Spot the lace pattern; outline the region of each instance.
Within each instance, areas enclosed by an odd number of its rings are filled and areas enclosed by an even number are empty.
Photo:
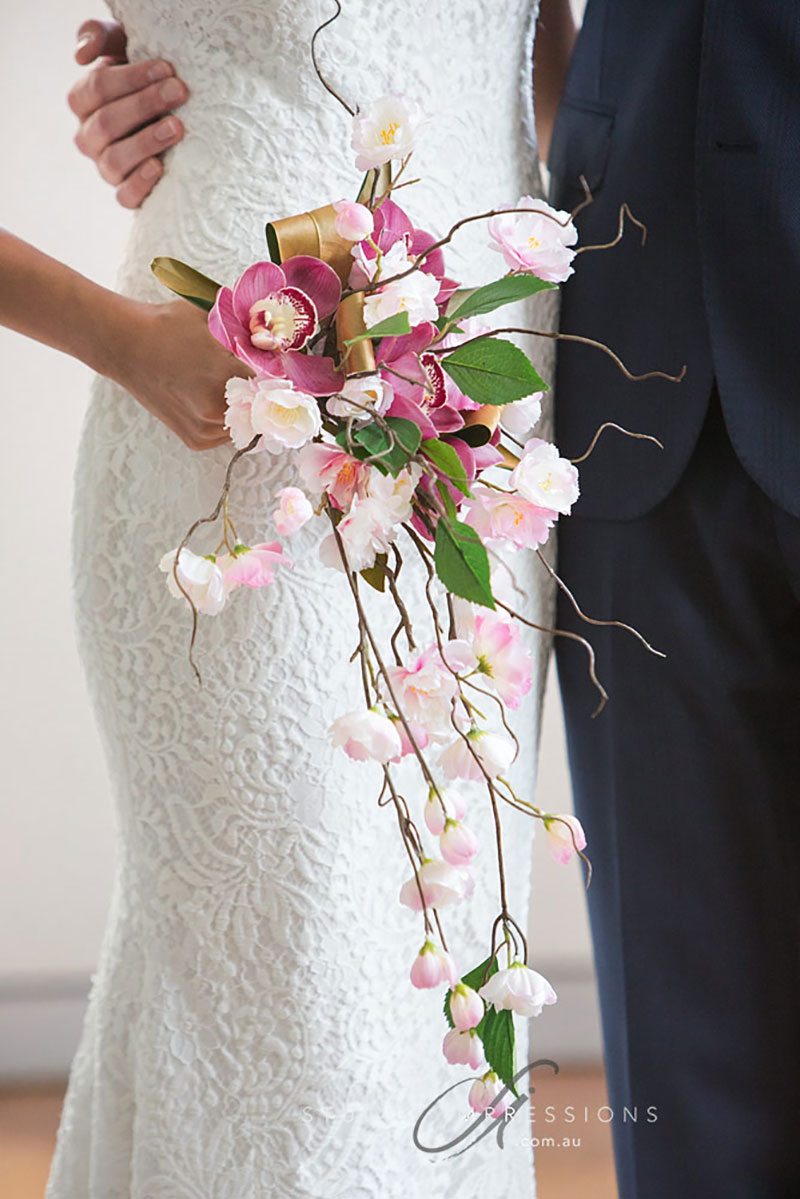
[[[332,716],[360,704],[358,670],[348,665],[355,628],[345,581],[317,561],[321,525],[306,526],[288,547],[297,566],[263,593],[242,595],[216,619],[202,620],[197,655],[205,684],[199,691],[187,663],[188,612],[168,595],[157,560],[217,498],[231,450],[193,453],[119,387],[98,378],[86,414],[76,471],[73,516],[74,601],[81,652],[105,748],[119,827],[118,875],[80,1047],[74,1062],[47,1195],[51,1199],[389,1199],[402,1196],[532,1196],[534,1185],[527,1113],[507,1127],[502,1151],[491,1134],[461,1156],[422,1153],[411,1141],[413,1122],[432,1099],[466,1074],[441,1056],[441,993],[413,992],[407,973],[422,940],[420,920],[396,902],[407,871],[391,810],[376,807],[376,772],[330,748],[325,731]],[[165,298],[147,267],[156,253],[181,257],[225,283],[264,252],[263,222],[354,192],[347,116],[321,89],[309,62],[309,34],[333,6],[313,0],[117,0],[113,12],[126,26],[132,58],[163,54],[174,62],[192,92],[182,113],[188,136],[168,157],[165,177],[136,216],[118,286],[139,299]],[[403,199],[420,223],[441,235],[457,217],[540,189],[529,110],[532,6],[527,1],[345,0],[343,17],[320,38],[320,58],[330,80],[354,102],[394,88],[419,97],[434,116],[415,164],[422,179]],[[489,807],[473,797],[469,821],[481,838],[476,894],[461,910],[446,914],[445,932],[463,970],[480,961],[498,900]],[[231,505],[244,539],[264,539],[270,496],[295,479],[289,462],[263,454],[240,462]],[[527,914],[533,822],[510,810],[503,813],[513,909],[524,924]],[[449,256],[450,273],[479,283],[502,269],[478,226],[461,234]],[[423,1140],[442,1145],[464,1129],[465,1085],[425,1123]],[[539,694],[519,708],[517,727],[524,744],[516,779],[532,793]],[[537,562],[515,567],[530,612],[549,624],[552,596]],[[529,306],[541,328],[554,326],[555,298],[548,295]],[[551,342],[536,361],[552,380]],[[537,647],[542,682],[547,647]],[[410,775],[409,801],[422,792]]]

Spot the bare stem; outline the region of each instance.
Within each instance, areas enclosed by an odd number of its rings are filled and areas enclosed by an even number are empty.
[[[580,456],[570,460],[573,465],[577,465],[586,460],[594,450],[599,439],[604,430],[611,428],[631,438],[647,440],[657,445],[659,448],[664,449],[663,443],[659,439],[652,435],[632,432],[613,422],[607,421],[600,425],[595,433],[589,446],[585,452]]]

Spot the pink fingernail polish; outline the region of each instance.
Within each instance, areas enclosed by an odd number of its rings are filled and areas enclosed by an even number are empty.
[[[151,159],[146,162],[141,168],[140,174],[142,179],[148,182],[155,180],[160,173],[160,166],[156,161]]]

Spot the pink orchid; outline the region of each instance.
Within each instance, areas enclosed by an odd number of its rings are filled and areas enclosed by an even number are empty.
[[[482,484],[477,484],[472,488],[474,498],[465,501],[466,519],[484,541],[508,541],[518,548],[526,547],[533,548],[545,543],[558,516],[557,512],[535,504],[521,494],[497,491]]]
[[[276,567],[280,565],[292,568],[293,564],[283,552],[280,542],[260,543],[252,547],[236,546],[234,555],[226,554],[218,560],[218,566],[222,572],[226,593],[230,592],[240,585],[257,588],[271,584],[274,580]]]
[[[371,243],[362,241],[353,251],[354,263],[349,279],[349,285],[354,288],[362,288],[370,281],[375,272],[372,263],[377,257],[378,251],[383,255],[388,253],[398,242],[402,242],[408,257],[412,263],[437,240],[428,232],[414,227],[411,220],[401,207],[390,198],[381,202],[374,215],[374,229]],[[458,284],[454,281],[444,277],[444,257],[441,248],[426,254],[419,269],[439,280],[440,286],[436,301],[440,308],[447,302]]]
[[[341,380],[332,360],[302,352],[322,321],[336,311],[341,295],[341,283],[330,266],[311,256],[300,255],[287,259],[281,267],[266,261],[248,267],[232,288],[221,287],[208,319],[210,333],[224,346],[260,374],[290,378],[300,390],[315,395],[326,395],[338,390]]]

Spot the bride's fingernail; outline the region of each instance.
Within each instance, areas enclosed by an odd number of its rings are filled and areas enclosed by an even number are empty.
[[[80,50],[89,45],[89,44],[93,39],[93,33],[85,33],[77,40],[76,49]]]
[[[167,118],[161,122],[155,127],[154,132],[156,139],[162,142],[168,141],[177,135],[179,128],[177,121],[172,118]]]
[[[160,164],[154,159],[149,159],[140,169],[141,178],[147,182],[155,180],[161,172]]]
[[[148,71],[148,78],[150,82],[157,82],[168,77],[172,72],[172,68],[170,64],[164,61],[159,61],[152,64]]]

